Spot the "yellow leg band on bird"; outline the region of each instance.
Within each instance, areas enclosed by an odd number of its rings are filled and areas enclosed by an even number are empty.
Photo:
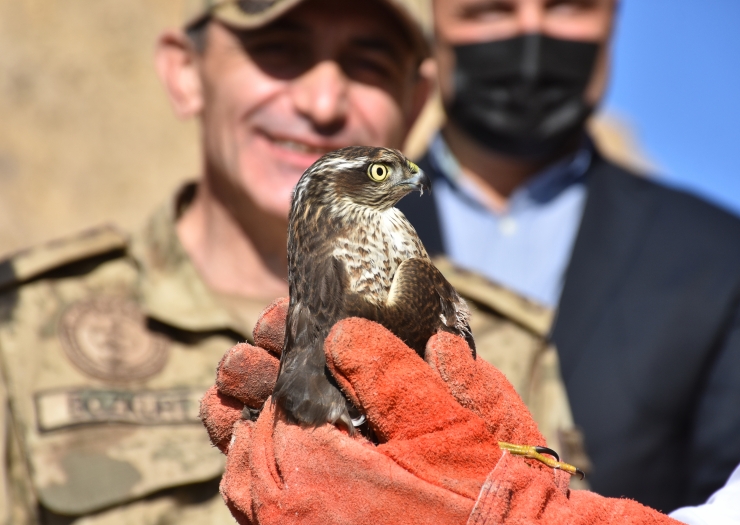
[[[559,461],[559,457],[556,452],[546,447],[526,445],[519,445],[503,442],[499,442],[499,447],[503,450],[507,451],[514,455],[520,456],[531,459],[537,460],[550,467],[565,471],[572,475],[579,475],[581,480],[585,478],[585,472],[572,465]],[[554,456],[554,459],[548,456]]]

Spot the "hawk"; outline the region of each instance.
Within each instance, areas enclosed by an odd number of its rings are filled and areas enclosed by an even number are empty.
[[[346,399],[327,374],[323,343],[333,325],[345,317],[361,317],[378,322],[390,330],[423,357],[426,341],[440,329],[465,337],[474,353],[475,348],[468,322],[469,311],[465,302],[432,263],[415,230],[395,204],[411,191],[429,189],[429,180],[422,170],[397,150],[367,147],[348,147],[323,156],[305,172],[295,188],[289,220],[288,254],[290,299],[282,357],[273,399],[289,418],[300,424],[317,426],[327,422],[345,426],[350,433],[365,420]]]

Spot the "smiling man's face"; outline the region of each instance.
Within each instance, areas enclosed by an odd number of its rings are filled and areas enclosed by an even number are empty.
[[[400,24],[383,4],[374,1],[310,0],[264,28],[251,31],[234,31],[217,22],[209,23],[205,50],[197,60],[202,87],[202,128],[207,174],[222,192],[238,193],[269,214],[287,217],[292,190],[303,172],[325,152],[351,145],[399,147],[426,97],[417,73],[419,58]]]

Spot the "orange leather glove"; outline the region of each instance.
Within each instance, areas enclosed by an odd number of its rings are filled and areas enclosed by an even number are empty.
[[[216,384],[207,391],[201,402],[200,415],[213,444],[225,454],[228,452],[235,424],[243,420],[249,422],[256,417],[273,390],[277,377],[285,330],[285,324],[289,302],[288,298],[281,298],[270,304],[262,313],[253,330],[254,346],[247,343],[238,344],[228,350],[221,360],[217,368]]]
[[[214,443],[229,456],[220,491],[239,523],[420,523],[453,524],[507,522],[579,523],[612,522],[673,522],[669,518],[629,500],[610,500],[588,493],[569,492],[569,474],[500,451],[498,441],[535,445],[545,444],[523,402],[500,372],[480,359],[474,361],[464,340],[443,332],[429,340],[426,362],[382,326],[363,319],[347,319],[336,324],[326,340],[327,365],[345,394],[365,412],[381,443],[375,446],[359,436],[351,437],[332,425],[310,430],[286,423],[268,402],[255,424],[247,417],[269,391],[268,384],[275,379],[287,304],[284,300],[269,306],[255,330],[255,342],[266,350],[239,344],[227,353],[219,367],[217,385],[202,402],[202,415]]]

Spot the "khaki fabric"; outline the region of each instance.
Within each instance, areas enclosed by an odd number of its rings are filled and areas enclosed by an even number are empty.
[[[225,459],[211,444],[197,416],[200,396],[214,381],[216,364],[234,342],[248,340],[259,313],[272,298],[249,300],[213,294],[203,283],[179,242],[174,228],[178,213],[195,193],[191,184],[173,202],[158,210],[143,229],[130,238],[108,226],[21,253],[0,264],[0,439],[5,460],[0,465],[0,524],[66,524],[85,525],[234,523],[217,490]],[[545,339],[553,313],[440,259],[438,266],[473,308],[472,326],[480,356],[503,370],[531,408],[549,444],[573,462],[578,454],[568,456],[566,444],[577,452],[581,449],[573,426],[555,352]]]
[[[22,253],[0,265],[0,358],[3,380],[0,384],[0,441],[6,458],[0,469],[0,523],[150,524],[235,523],[218,494],[218,483],[224,464],[223,456],[212,446],[198,418],[199,401],[204,391],[213,384],[216,366],[227,348],[250,337],[252,326],[269,299],[251,301],[223,298],[209,292],[190,262],[174,233],[175,205],[168,205],[157,212],[144,230],[129,238],[106,227]]]
[[[185,15],[186,27],[195,25],[207,15],[212,16],[231,26],[246,29],[252,29],[264,26],[275,20],[305,0],[186,0],[185,5],[186,10]],[[432,13],[431,0],[378,0],[386,3],[404,24],[417,47],[426,55],[429,51],[432,29]]]

